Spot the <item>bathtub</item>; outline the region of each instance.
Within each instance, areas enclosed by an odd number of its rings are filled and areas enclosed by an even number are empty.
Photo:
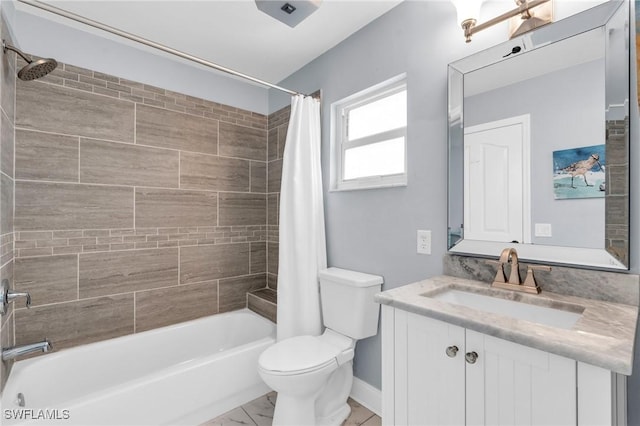
[[[203,318],[162,328],[85,345],[21,361],[15,363],[2,395],[0,425],[28,424],[93,425],[197,425],[260,396],[270,391],[257,374],[257,360],[262,351],[275,342],[275,324],[246,309]],[[20,392],[24,398],[24,406],[20,407],[17,400]]]

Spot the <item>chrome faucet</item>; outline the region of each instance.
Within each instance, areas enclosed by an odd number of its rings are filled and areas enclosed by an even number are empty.
[[[3,279],[0,283],[0,314],[5,314],[8,310],[8,303],[14,301],[18,298],[23,297],[26,299],[26,307],[30,309],[31,303],[31,297],[29,293],[25,292],[15,292],[9,288],[9,280]]]
[[[46,339],[44,341],[25,345],[21,346],[17,346],[8,348],[2,350],[2,361],[10,360],[20,356],[40,351],[44,353],[48,352],[53,349],[53,345]]]
[[[527,275],[523,284],[519,270],[518,258],[517,251],[513,248],[504,248],[498,261],[498,269],[491,287],[525,292],[535,294],[539,294],[541,289],[536,282],[533,273],[533,269],[550,271],[552,267],[544,265],[527,265]],[[504,269],[505,264],[511,264],[508,282]]]

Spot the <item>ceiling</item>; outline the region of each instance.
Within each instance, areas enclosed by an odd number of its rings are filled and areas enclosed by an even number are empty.
[[[145,0],[141,1],[103,0],[76,0],[58,1],[46,0],[44,2],[102,23],[235,70],[271,82],[276,83],[293,73],[355,32],[399,4],[403,0],[324,0],[318,9],[294,29],[260,11],[253,0]],[[19,10],[46,17],[52,15],[29,6],[18,3]],[[102,31],[91,28],[86,30],[102,35]]]

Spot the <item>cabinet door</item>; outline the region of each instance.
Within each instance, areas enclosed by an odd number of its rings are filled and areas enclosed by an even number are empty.
[[[407,319],[407,401],[407,421],[409,425],[459,426],[465,424],[464,357],[464,328],[410,313]],[[458,353],[454,355],[452,350],[447,353],[447,347],[458,347]]]
[[[474,351],[479,355],[475,363],[467,363],[466,372],[466,425],[576,425],[576,361],[475,332],[466,329],[466,352]]]

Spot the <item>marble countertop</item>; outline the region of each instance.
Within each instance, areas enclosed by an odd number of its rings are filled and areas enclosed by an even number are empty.
[[[631,375],[633,362],[633,354],[638,314],[638,306],[628,305],[553,293],[544,291],[538,295],[491,288],[488,283],[449,276],[439,276],[382,292],[375,295],[376,302],[417,314],[433,318],[492,336],[542,350],[626,375]],[[438,300],[428,297],[442,292],[448,289],[454,289],[483,294],[553,308],[560,308],[582,313],[581,317],[571,329],[563,329],[504,316]]]

